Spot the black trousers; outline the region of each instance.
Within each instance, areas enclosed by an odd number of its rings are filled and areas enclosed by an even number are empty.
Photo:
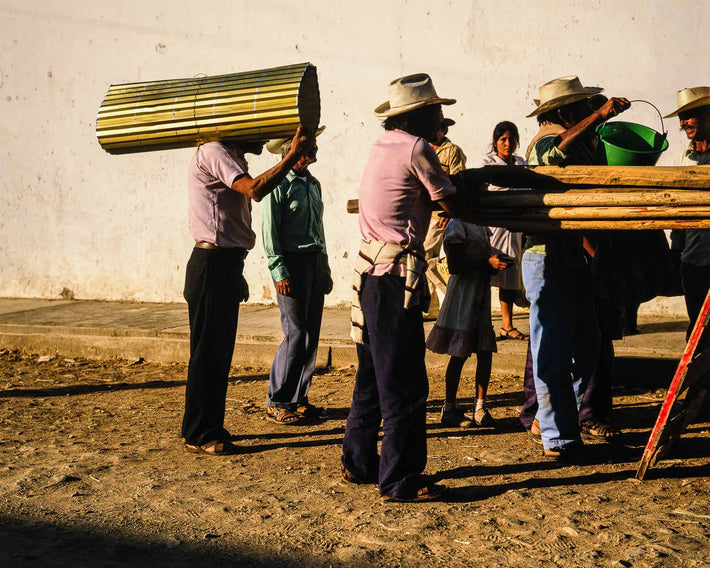
[[[417,308],[407,309],[403,308],[405,279],[391,275],[375,276],[366,275],[363,279],[360,298],[365,320],[364,344],[357,344],[358,365],[352,402],[344,436],[342,462],[347,469],[363,480],[378,479],[381,496],[409,497],[425,484],[421,476],[427,461],[426,426],[426,403],[428,392],[428,381],[425,363],[425,345],[421,310]],[[377,453],[378,435],[381,423],[384,425],[380,459]]]
[[[689,337],[699,315],[710,285],[710,265],[700,266],[682,262],[680,270],[682,286],[688,315],[690,320],[686,336]]]
[[[190,329],[190,356],[185,401],[185,410],[182,426],[182,435],[186,443],[200,445],[223,438],[228,434],[224,428],[225,401],[230,367],[234,348],[238,319],[239,302],[246,297],[246,287],[243,274],[245,250],[241,249],[208,249],[194,248],[187,266],[184,295],[188,305]]]

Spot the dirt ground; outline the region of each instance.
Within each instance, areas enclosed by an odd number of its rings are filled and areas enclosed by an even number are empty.
[[[375,486],[353,486],[341,481],[338,469],[341,442],[355,373],[352,369],[320,372],[314,380],[310,400],[327,408],[328,416],[318,424],[282,427],[264,419],[263,406],[268,376],[266,369],[235,368],[229,384],[226,424],[242,451],[238,456],[218,458],[185,453],[179,435],[186,366],[57,358],[40,362],[38,356],[0,350],[0,567],[148,566],[326,567],[601,566],[710,566],[710,424],[706,414],[692,426],[670,457],[651,470],[643,483],[632,478],[665,391],[628,385],[615,391],[616,420],[626,431],[626,445],[590,444],[588,466],[563,466],[542,461],[539,447],[521,429],[516,418],[521,402],[521,378],[497,375],[491,382],[492,413],[499,419],[499,428],[461,430],[439,426],[438,413],[443,395],[443,376],[432,376],[428,413],[428,472],[451,488],[445,501],[437,503],[381,504]],[[461,387],[464,396],[472,393],[471,369],[466,368]]]

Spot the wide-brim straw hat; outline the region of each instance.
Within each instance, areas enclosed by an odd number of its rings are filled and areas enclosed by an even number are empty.
[[[602,92],[604,88],[596,87],[584,87],[577,76],[567,76],[550,81],[539,88],[539,99],[534,99],[537,108],[526,117],[533,117],[578,101],[590,98],[595,95]]]
[[[282,154],[282,147],[285,142],[293,140],[290,138],[280,138],[278,139],[273,139],[268,141],[265,146],[268,152],[275,154]],[[324,124],[318,128],[315,132],[315,136],[319,136],[323,131],[326,128]]]
[[[426,106],[437,104],[450,105],[456,103],[455,99],[438,97],[430,76],[424,73],[419,73],[398,78],[391,82],[388,88],[389,100],[378,106],[373,113],[377,116],[384,118],[401,114]]]
[[[699,86],[701,87],[685,88],[677,92],[677,100],[678,108],[673,112],[663,118],[670,118],[676,116],[680,113],[699,107],[710,105],[710,87],[706,86]]]

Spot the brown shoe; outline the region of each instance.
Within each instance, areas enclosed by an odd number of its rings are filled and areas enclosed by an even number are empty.
[[[583,443],[579,441],[562,446],[556,446],[551,448],[543,449],[543,457],[546,459],[566,463],[578,463],[582,461],[584,448]]]
[[[438,499],[444,495],[448,489],[446,486],[442,485],[433,484],[431,485],[425,486],[416,491],[412,496],[398,497],[383,495],[381,497],[382,502],[420,502],[433,501]]]
[[[353,473],[344,466],[341,461],[341,475],[344,481],[352,484],[361,485],[365,484],[376,483],[376,478],[373,480],[368,480],[361,478]]]
[[[534,419],[530,429],[527,432],[535,443],[542,444],[541,432],[538,420]]]

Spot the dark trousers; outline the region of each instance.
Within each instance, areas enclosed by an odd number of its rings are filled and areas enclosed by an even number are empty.
[[[614,364],[614,349],[612,339],[602,334],[599,356],[595,370],[586,386],[579,410],[579,422],[591,419],[604,420],[608,418],[612,410],[612,380]],[[531,349],[528,345],[523,385],[524,403],[519,416],[520,421],[526,430],[530,430],[538,409],[538,405],[533,374]]]
[[[710,285],[710,265],[704,266],[698,266],[682,262],[680,270],[682,286],[688,315],[690,320],[686,335],[689,337],[699,315]]]
[[[267,405],[293,409],[300,403],[306,403],[315,367],[324,300],[319,269],[321,252],[286,253],[285,260],[293,293],[293,297],[276,294],[281,316],[281,322],[284,338],[278,350],[271,368],[267,400]]]
[[[381,495],[400,497],[410,496],[423,485],[420,475],[425,467],[427,458],[426,437],[426,401],[428,393],[428,381],[424,359],[425,345],[421,311],[416,308],[404,309],[404,277],[384,276],[364,276],[360,297],[365,321],[364,344],[357,344],[358,364],[352,403],[344,435],[342,460],[345,467],[361,479],[371,480],[378,478]],[[383,437],[379,462],[377,451],[378,434],[381,420],[383,424]]]
[[[188,304],[190,328],[190,353],[182,433],[186,443],[200,445],[225,437],[227,433],[224,429],[225,402],[229,372],[234,348],[238,318],[239,303],[245,296],[243,273],[245,251],[241,249],[205,249],[195,248],[187,265],[184,296]]]

